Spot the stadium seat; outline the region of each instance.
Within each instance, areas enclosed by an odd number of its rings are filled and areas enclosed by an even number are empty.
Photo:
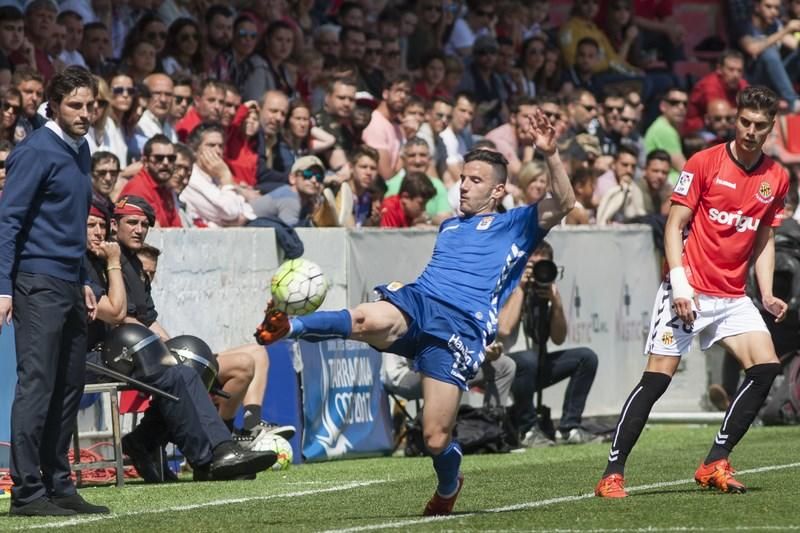
[[[127,384],[116,382],[104,383],[85,384],[84,394],[93,393],[109,394],[111,410],[112,440],[112,447],[114,451],[114,460],[84,463],[80,463],[80,438],[77,423],[73,436],[73,442],[74,462],[71,469],[76,472],[77,480],[77,487],[81,486],[82,477],[81,472],[86,469],[115,468],[117,487],[122,487],[124,483],[123,457],[121,443],[121,432],[119,402],[118,397],[119,392],[126,388]]]

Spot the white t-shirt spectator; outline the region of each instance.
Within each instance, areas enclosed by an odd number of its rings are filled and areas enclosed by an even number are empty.
[[[232,186],[219,186],[215,180],[195,164],[187,186],[180,196],[180,200],[185,203],[187,213],[192,220],[200,219],[206,222],[210,227],[231,226],[240,225],[241,216],[250,221],[257,218],[251,206],[246,202],[244,198],[234,191]]]

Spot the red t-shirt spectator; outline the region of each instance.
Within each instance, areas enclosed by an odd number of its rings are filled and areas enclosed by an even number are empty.
[[[255,187],[257,180],[258,155],[255,149],[253,139],[248,139],[243,132],[244,122],[250,111],[245,105],[241,104],[228,129],[224,157],[226,163],[233,174],[234,182],[241,184],[245,184]]]
[[[687,113],[687,118],[684,125],[684,134],[693,133],[700,130],[704,127],[704,117],[709,103],[715,99],[726,100],[734,109],[737,107],[736,100],[737,93],[749,85],[745,79],[741,79],[737,88],[732,90],[727,87],[723,81],[722,77],[716,70],[701,78],[695,85],[691,92],[689,99]]]
[[[175,196],[173,190],[167,185],[161,185],[152,178],[146,168],[142,168],[124,187],[121,192],[121,196],[130,195],[139,196],[148,202],[154,209],[158,226],[165,228],[171,228],[182,227],[180,216],[175,201]]]
[[[413,93],[420,98],[426,101],[430,101],[435,97],[444,97],[446,98],[450,96],[447,91],[442,85],[437,86],[436,89],[431,92],[428,88],[427,84],[421,80],[414,85]]]
[[[193,129],[202,123],[202,119],[193,105],[188,110],[182,119],[178,121],[175,127],[176,132],[179,139],[182,143],[186,142],[189,135]]]
[[[396,195],[384,199],[381,208],[381,214],[380,227],[389,228],[406,228],[411,227],[413,221],[408,218],[403,208],[400,195]]]

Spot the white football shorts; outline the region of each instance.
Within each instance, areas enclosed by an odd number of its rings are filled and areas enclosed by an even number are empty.
[[[661,283],[655,299],[649,331],[644,350],[645,354],[680,356],[690,351],[693,338],[698,335],[702,351],[706,350],[716,342],[727,337],[749,332],[760,331],[769,332],[761,315],[749,297],[745,296],[733,298],[699,295],[698,299],[700,310],[693,301],[691,306],[696,313],[694,323],[689,327],[675,315],[670,284],[666,281]]]

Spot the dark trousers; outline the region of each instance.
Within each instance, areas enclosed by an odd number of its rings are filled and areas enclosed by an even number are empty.
[[[189,462],[195,467],[209,463],[212,458],[212,451],[220,443],[231,440],[231,434],[220,418],[198,373],[190,367],[179,365],[166,368],[164,372],[143,378],[142,381],[180,398],[178,402],[154,396],[140,423],[130,435],[138,444],[148,451],[152,451],[168,442],[175,442]]]
[[[598,362],[597,354],[588,348],[583,347],[566,350],[557,351],[547,355],[540,370],[538,353],[531,350],[508,354],[516,363],[517,367],[512,389],[514,404],[512,408],[512,417],[522,435],[538,424],[537,416],[533,401],[534,394],[541,388],[546,388],[567,378],[571,378],[565,393],[559,430],[567,430],[580,426],[583,411],[596,373]]]
[[[12,497],[16,504],[23,505],[44,496],[62,497],[72,495],[76,492],[71,476],[68,452],[84,384],[85,356],[87,349],[87,318],[81,283],[73,283],[40,274],[19,273],[14,282],[13,306],[18,378],[11,415],[11,456],[10,469],[13,481]]]

